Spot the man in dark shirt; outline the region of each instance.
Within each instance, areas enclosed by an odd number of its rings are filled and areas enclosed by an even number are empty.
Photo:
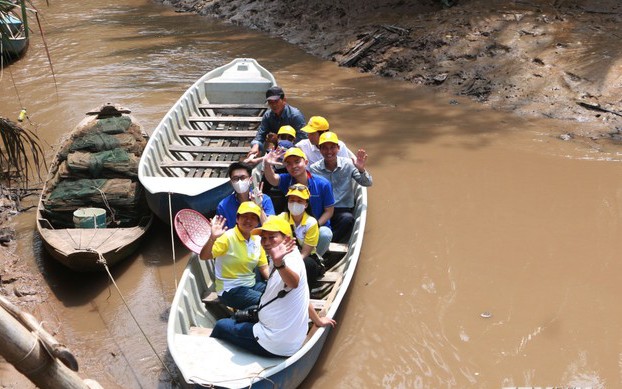
[[[288,104],[284,93],[283,89],[277,86],[274,86],[266,91],[266,100],[270,108],[263,116],[262,120],[255,137],[251,144],[251,148],[247,156],[257,155],[261,149],[268,133],[277,133],[282,126],[288,125],[293,127],[296,131],[296,142],[307,138],[306,133],[299,130],[306,124],[303,114],[296,108]]]

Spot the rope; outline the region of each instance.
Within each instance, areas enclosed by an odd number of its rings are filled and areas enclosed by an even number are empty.
[[[171,244],[173,259],[173,271],[174,277],[175,289],[176,291],[178,286],[177,282],[176,259],[175,247],[174,236],[174,228],[172,210],[171,192],[168,193],[169,213],[169,219],[171,239]]]
[[[94,186],[92,187],[99,191],[102,197],[102,201],[103,201],[105,207],[110,211],[112,220],[113,223],[117,223],[117,221],[115,217],[115,212],[110,206],[106,196],[105,192],[100,189],[100,188]]]
[[[117,285],[107,265],[106,260],[103,255],[99,252],[95,250],[91,250],[98,254],[99,258],[98,263],[103,265],[112,283],[116,289],[123,302],[132,318],[149,345],[160,362],[165,369],[172,378],[175,379],[175,377],[160,357],[157,352],[155,348],[143,330],[138,321],[131,310],[124,297]]]

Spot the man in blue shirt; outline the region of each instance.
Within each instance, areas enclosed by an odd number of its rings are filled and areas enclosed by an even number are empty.
[[[305,119],[300,110],[288,104],[284,93],[283,89],[277,86],[274,86],[266,91],[266,100],[270,108],[264,114],[256,135],[251,144],[251,148],[247,156],[257,155],[262,148],[268,133],[277,133],[282,126],[288,125],[292,127],[296,130],[296,142],[307,138],[306,133],[299,131],[305,124]]]
[[[309,202],[312,216],[316,218],[320,226],[319,233],[319,239],[316,250],[319,255],[323,255],[327,251],[333,235],[330,224],[330,220],[333,214],[335,202],[332,187],[329,181],[320,176],[313,175],[307,170],[308,162],[307,158],[303,151],[296,147],[292,147],[283,154],[276,152],[269,153],[264,161],[265,165],[265,178],[271,185],[276,186],[284,193],[288,192],[289,187],[295,184],[303,184],[309,189],[310,195]],[[281,155],[283,155],[283,160],[287,173],[276,174],[273,166]]]
[[[259,187],[251,193],[251,174],[252,170],[250,166],[241,162],[233,162],[228,169],[228,175],[234,192],[220,201],[217,207],[216,214],[225,217],[226,221],[226,227],[230,229],[236,226],[236,221],[237,211],[241,203],[248,201],[254,201],[261,209],[260,222],[262,223],[266,220],[267,216],[275,214],[273,203],[269,196],[263,194]]]

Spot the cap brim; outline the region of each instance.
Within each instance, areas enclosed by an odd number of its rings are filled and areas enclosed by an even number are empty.
[[[308,126],[305,126],[301,128],[301,131],[303,131],[307,133],[313,133],[318,131],[312,127]]]
[[[271,96],[266,98],[266,101],[275,101],[281,99],[281,97],[279,96]]]

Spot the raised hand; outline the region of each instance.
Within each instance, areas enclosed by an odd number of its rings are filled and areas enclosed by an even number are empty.
[[[268,253],[276,265],[279,266],[281,265],[284,257],[285,256],[293,251],[296,246],[296,242],[290,237],[286,236],[283,242],[276,246],[268,250]]]
[[[224,233],[228,228],[225,224],[226,222],[226,218],[220,215],[215,215],[211,220],[211,236],[215,239],[223,235]]]
[[[361,172],[365,171],[365,166],[368,155],[364,149],[359,149],[356,154],[356,158],[352,158],[352,160],[356,168]]]
[[[255,203],[261,207],[263,203],[263,182],[261,182],[258,187],[256,185],[255,188],[250,193],[250,200],[255,202]]]
[[[269,165],[279,164],[278,159],[282,157],[284,155],[285,151],[278,148],[274,150],[265,155],[264,163],[271,164]]]

